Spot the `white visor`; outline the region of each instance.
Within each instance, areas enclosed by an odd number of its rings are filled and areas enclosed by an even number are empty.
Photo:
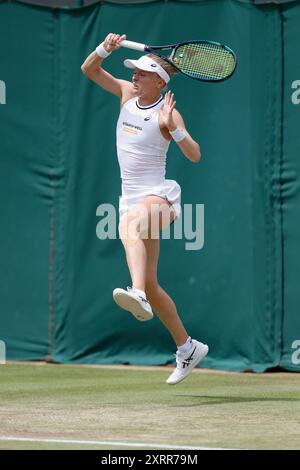
[[[135,69],[133,68],[138,68],[138,69],[150,72],[154,72],[157,73],[167,84],[170,80],[170,77],[168,73],[155,61],[147,55],[143,55],[145,56],[141,56],[138,60],[128,59],[127,58],[124,62],[125,67]]]

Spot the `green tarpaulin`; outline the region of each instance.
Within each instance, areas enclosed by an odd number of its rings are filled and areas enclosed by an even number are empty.
[[[49,9],[20,3],[0,2],[0,186],[1,190],[0,207],[0,339],[6,343],[8,359],[47,359],[62,362],[163,364],[173,360],[174,345],[167,332],[157,319],[142,325],[116,306],[112,299],[112,289],[130,284],[122,246],[119,239],[98,240],[96,229],[100,219],[96,209],[103,203],[118,205],[120,182],[115,146],[115,126],[119,110],[118,99],[106,93],[81,74],[80,65],[109,31],[125,32],[131,40],[153,44],[163,44],[198,38],[212,39],[227,44],[235,50],[239,61],[236,73],[230,80],[218,84],[200,83],[178,75],[170,85],[190,133],[201,143],[202,162],[193,166],[172,143],[168,158],[167,176],[181,183],[183,204],[205,204],[204,247],[200,250],[186,250],[187,239],[162,240],[159,280],[173,298],[190,334],[210,344],[210,354],[202,365],[212,368],[261,371],[278,365],[289,370],[300,370],[297,343],[300,339],[300,261],[299,106],[300,64],[298,54],[300,10],[299,2],[255,6],[251,1],[212,0],[201,2],[155,2],[127,5],[116,2],[101,2],[82,9]],[[121,65],[125,57],[137,57],[138,53],[120,50],[106,59],[105,66],[115,76],[130,80],[132,74]]]

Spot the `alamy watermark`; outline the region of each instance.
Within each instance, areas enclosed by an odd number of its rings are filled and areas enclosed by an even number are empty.
[[[0,80],[0,104],[6,104],[6,85],[4,81],[2,80]]]
[[[294,105],[299,105],[300,103],[300,80],[294,80],[292,83],[291,88],[295,90],[292,94],[291,96],[291,100]]]
[[[291,360],[292,364],[297,365],[299,365],[300,363],[300,340],[298,339],[299,340],[294,340],[291,346],[291,348],[295,350],[292,354],[291,356]]]
[[[5,364],[6,362],[6,345],[4,341],[0,340],[0,364]]]
[[[151,226],[148,228],[148,213],[143,205],[137,205],[134,213],[136,216],[127,221],[125,231],[123,226],[123,231],[132,241],[136,237],[138,225],[138,231],[142,234],[142,238],[155,238],[170,239],[172,237],[179,240],[182,239],[186,240],[185,245],[185,250],[201,250],[204,245],[204,204],[183,204],[181,215],[175,221],[173,225],[169,225],[169,212],[166,208],[166,212],[162,211],[158,204],[151,205]],[[119,238],[119,231],[117,221],[117,210],[112,204],[104,203],[97,206],[96,215],[101,218],[96,227],[96,235],[100,240],[113,239]],[[158,226],[163,221],[163,229],[160,236]],[[166,218],[164,224],[164,216]]]

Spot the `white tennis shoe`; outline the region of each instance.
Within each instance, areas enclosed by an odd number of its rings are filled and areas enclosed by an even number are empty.
[[[193,345],[191,349],[187,354],[183,354],[177,351],[176,356],[176,368],[166,381],[167,384],[173,385],[178,383],[185,379],[207,354],[209,350],[207,345],[197,341],[193,339],[192,341]]]
[[[130,312],[134,315],[137,320],[141,321],[145,321],[153,319],[153,314],[151,306],[145,297],[144,297],[133,288],[127,287],[127,291],[123,289],[119,288],[114,289],[113,293],[113,297],[118,306]]]

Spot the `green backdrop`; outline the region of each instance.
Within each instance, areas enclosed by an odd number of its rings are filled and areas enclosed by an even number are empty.
[[[104,203],[118,204],[120,179],[115,147],[115,126],[119,109],[117,98],[104,92],[81,74],[80,64],[109,31],[126,32],[129,39],[152,44],[169,43],[198,38],[211,39],[226,43],[236,51],[239,61],[236,73],[229,81],[218,84],[200,83],[178,75],[170,85],[190,133],[200,142],[203,157],[201,163],[194,165],[184,158],[173,143],[169,150],[167,176],[179,182],[182,188],[182,204],[205,204],[205,242],[202,250],[186,250],[186,240],[163,240],[159,270],[160,283],[174,299],[189,333],[210,345],[210,353],[202,366],[212,368],[263,371],[278,365],[289,370],[300,370],[299,359],[292,342],[300,339],[300,264],[299,105],[294,104],[292,83],[300,77],[298,55],[300,8],[299,1],[282,4],[255,5],[252,1],[211,0],[198,2],[102,2],[79,9],[54,9],[20,3],[0,2],[0,79],[6,88],[5,104],[0,104],[0,339],[6,342],[8,359],[94,363],[163,364],[173,361],[174,346],[168,333],[157,319],[143,324],[116,307],[112,299],[112,289],[129,285],[129,276],[120,239],[99,240],[96,235],[97,207]],[[125,57],[138,57],[136,52],[120,50],[105,60],[105,67],[116,76],[130,80],[132,74],[121,65]]]

